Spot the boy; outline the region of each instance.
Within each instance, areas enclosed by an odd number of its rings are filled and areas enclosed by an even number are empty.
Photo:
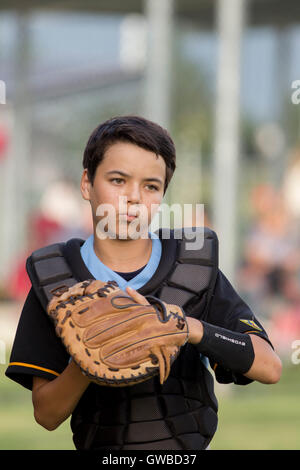
[[[91,203],[94,233],[86,241],[73,239],[61,245],[59,260],[64,259],[76,282],[87,279],[114,280],[138,302],[147,304],[146,295],[154,295],[169,303],[180,304],[186,312],[189,328],[189,338],[172,367],[169,378],[162,386],[157,376],[138,385],[115,388],[97,385],[89,380],[69,357],[45,312],[39,293],[46,281],[36,280],[31,276],[33,285],[23,307],[6,375],[32,391],[35,420],[48,430],[54,430],[72,414],[71,425],[76,449],[119,450],[178,450],[183,449],[198,450],[207,448],[217,428],[217,402],[213,389],[213,380],[204,359],[208,358],[219,382],[245,384],[255,380],[265,383],[276,383],[280,378],[281,364],[263,328],[217,266],[217,238],[213,231],[206,228],[204,248],[194,253],[186,253],[183,241],[175,238],[172,230],[171,239],[164,239],[162,231],[155,237],[130,237],[126,229],[135,220],[145,234],[153,216],[152,207],[161,203],[176,166],[174,144],[167,131],[149,120],[136,116],[124,116],[111,119],[96,128],[89,139],[84,152],[81,186],[82,197]],[[44,262],[49,269],[55,255],[46,255],[48,249],[31,258]],[[114,226],[101,209],[108,205],[115,210]],[[143,219],[137,210],[140,204],[145,210]],[[120,198],[127,203],[120,205]],[[103,237],[104,227],[108,236]]]

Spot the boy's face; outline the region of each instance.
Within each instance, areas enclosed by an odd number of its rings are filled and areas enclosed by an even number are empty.
[[[139,238],[136,233],[147,233],[149,224],[162,201],[164,193],[164,186],[166,175],[166,166],[163,158],[150,151],[144,149],[128,142],[118,142],[111,145],[106,151],[103,159],[97,168],[93,185],[88,181],[87,170],[83,172],[81,183],[81,190],[83,198],[90,201],[92,210],[94,227],[98,227],[112,238]]]

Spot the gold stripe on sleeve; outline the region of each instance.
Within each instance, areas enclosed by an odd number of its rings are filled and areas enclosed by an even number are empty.
[[[38,366],[31,364],[24,363],[20,362],[12,362],[7,366],[21,366],[25,367],[32,368],[46,372],[50,373],[54,375],[59,376],[60,374],[56,372],[49,369]]]
[[[244,332],[244,334],[250,334],[254,333],[257,334],[261,333],[261,331],[258,331],[252,330],[250,331]]]

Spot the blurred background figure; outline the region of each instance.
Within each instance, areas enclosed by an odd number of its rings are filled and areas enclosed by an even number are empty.
[[[23,254],[19,255],[16,261],[12,263],[12,267],[8,277],[5,281],[8,295],[12,298],[20,301],[24,299],[28,293],[31,285],[26,272],[26,258],[35,250],[49,244],[66,241],[71,238],[81,238],[86,239],[90,234],[92,230],[92,226],[89,205],[82,200],[78,189],[71,183],[67,181],[58,181],[49,185],[43,194],[40,201],[40,206],[30,213],[27,220],[28,244]]]
[[[290,346],[293,338],[300,336],[299,324],[300,292],[300,256],[299,223],[287,206],[282,189],[266,184],[262,184],[254,188],[251,195],[252,222],[244,243],[243,257],[238,279],[242,295],[263,318],[267,319],[276,343],[283,354],[290,354]]]

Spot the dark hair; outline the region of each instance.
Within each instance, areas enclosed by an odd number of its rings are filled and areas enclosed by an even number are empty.
[[[164,194],[176,168],[176,152],[174,143],[167,131],[159,125],[151,121],[139,116],[118,116],[108,120],[96,127],[89,138],[84,151],[83,160],[83,167],[88,170],[88,177],[93,185],[96,169],[103,159],[105,151],[114,143],[122,141],[133,143],[140,147],[153,152],[157,155],[161,155],[165,162],[166,166],[166,177],[164,189]]]

